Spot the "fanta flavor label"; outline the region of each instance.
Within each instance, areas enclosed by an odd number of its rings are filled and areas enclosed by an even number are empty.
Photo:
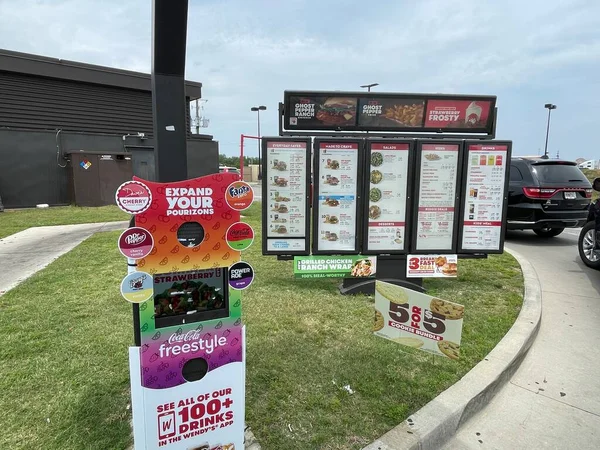
[[[228,186],[225,197],[228,205],[234,210],[241,211],[250,207],[253,201],[254,195],[252,187],[248,183],[241,181],[236,181]]]

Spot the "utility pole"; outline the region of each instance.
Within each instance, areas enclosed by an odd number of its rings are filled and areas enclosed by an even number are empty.
[[[200,123],[199,106],[198,99],[195,100],[196,112],[195,116],[196,124],[196,133],[197,135],[200,134],[199,131],[200,127]]]
[[[548,154],[547,150],[548,144],[549,129],[550,123],[550,115],[552,110],[557,108],[557,105],[555,105],[550,103],[546,103],[544,107],[548,109],[548,114],[547,129],[545,146],[544,157],[548,159]]]

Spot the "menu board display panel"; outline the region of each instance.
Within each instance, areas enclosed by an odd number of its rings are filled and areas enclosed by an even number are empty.
[[[408,212],[408,202],[409,170],[412,153],[410,143],[399,141],[370,141],[367,158],[369,170],[368,192],[365,193],[366,216],[366,248],[363,249],[365,253],[386,253],[393,254],[404,253],[406,249],[406,220]]]
[[[314,180],[313,221],[313,254],[357,253],[357,242],[359,199],[358,190],[360,153],[361,141],[333,141],[315,140]]]
[[[474,143],[466,142],[466,171],[464,178],[462,220],[462,234],[460,238],[461,251],[472,252],[499,253],[503,251],[503,235],[506,212],[507,192],[507,176],[511,142],[480,142]]]
[[[263,138],[263,237],[263,254],[305,255],[309,253],[309,207],[308,192],[310,181],[310,140],[306,139],[288,140],[284,138]]]
[[[312,91],[285,91],[282,127],[287,130],[383,131],[400,132],[449,132],[493,134],[496,96],[403,93]]]
[[[460,163],[460,144],[447,142],[419,143],[417,159],[419,170],[418,174],[417,201],[415,227],[413,234],[415,242],[414,248],[418,251],[451,251],[455,248],[456,220],[458,179]]]

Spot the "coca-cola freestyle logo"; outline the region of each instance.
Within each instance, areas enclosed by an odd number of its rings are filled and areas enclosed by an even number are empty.
[[[166,188],[165,193],[168,206],[166,216],[210,215],[214,214],[212,193],[214,191],[210,188],[203,188],[183,187],[181,188]]]
[[[254,232],[251,226],[247,224],[242,222],[238,222],[230,226],[226,234],[226,241],[230,248],[237,251],[241,251],[247,249],[252,243],[254,239]]]
[[[152,236],[146,229],[138,227],[133,227],[124,231],[120,236],[118,242],[118,246],[119,250],[125,257],[135,259],[141,259],[150,254],[154,244]]]

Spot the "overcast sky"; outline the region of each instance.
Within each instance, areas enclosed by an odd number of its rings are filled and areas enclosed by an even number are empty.
[[[328,90],[358,90],[361,84],[378,82],[377,91],[498,95],[499,116],[497,138],[514,140],[514,154],[536,154],[544,148],[547,112],[543,105],[549,102],[559,105],[552,115],[548,153],[566,158],[600,158],[600,146],[592,138],[600,113],[600,0],[411,0],[347,1],[329,0],[190,0],[186,76],[190,80],[202,82],[206,116],[211,124],[205,131],[219,140],[222,154],[239,154],[239,135],[256,133],[256,113],[249,112],[251,106],[266,105],[269,109],[261,114],[262,135],[277,135],[277,107],[285,89]],[[149,72],[151,59],[151,0],[0,0],[0,48],[145,72]],[[255,143],[249,142],[246,152],[256,153]]]

